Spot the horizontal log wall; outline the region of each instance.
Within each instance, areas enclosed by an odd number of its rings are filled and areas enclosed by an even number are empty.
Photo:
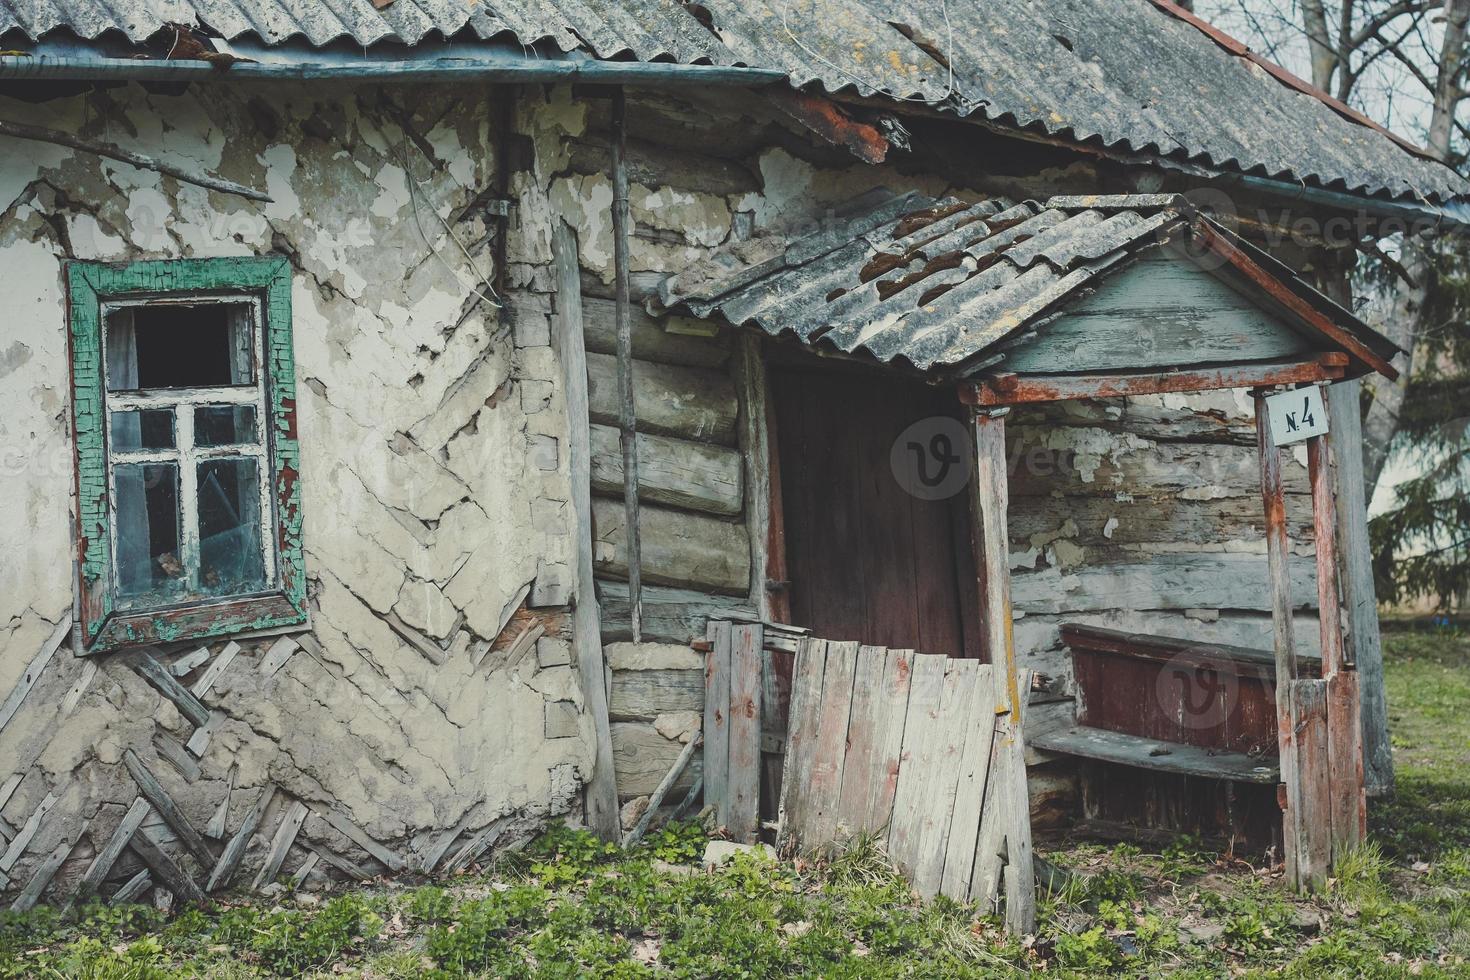
[[[1063,622],[1073,622],[1269,649],[1272,637],[1257,459],[1250,401],[1229,391],[1198,396],[1153,396],[1110,401],[1068,403],[1016,410],[1009,426],[1010,520],[1016,646],[1023,663],[1052,678],[1055,689],[1068,690],[1071,667],[1057,630]],[[1310,509],[1305,461],[1288,454],[1283,463],[1294,552],[1290,564],[1293,595],[1299,607],[1297,638],[1303,649],[1316,650],[1315,590]]]

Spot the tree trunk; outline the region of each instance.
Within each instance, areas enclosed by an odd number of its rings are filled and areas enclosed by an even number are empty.
[[[1311,55],[1312,81],[1315,86],[1324,91],[1329,91],[1333,74],[1338,67],[1339,56],[1329,31],[1327,14],[1323,0],[1302,0],[1302,13],[1305,31],[1308,38]],[[1341,0],[1346,8],[1352,0]]]

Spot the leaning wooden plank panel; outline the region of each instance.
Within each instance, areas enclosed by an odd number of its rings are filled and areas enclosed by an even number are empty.
[[[712,621],[708,626],[708,634],[712,647],[708,654],[704,683],[704,755],[705,803],[715,807],[716,821],[723,826],[727,813],[729,739],[729,707],[732,635],[732,627],[730,623]]]
[[[923,793],[918,838],[918,858],[913,870],[913,884],[922,897],[931,898],[940,892],[949,845],[952,822],[971,713],[970,707],[977,695],[975,684],[977,661],[950,658],[945,661],[938,718],[930,731],[933,778],[929,779]]]
[[[940,778],[936,755],[946,657],[920,654],[914,657],[913,676],[903,740],[902,759],[887,840],[890,858],[907,874],[911,874],[919,863],[925,799],[932,779]]]
[[[811,746],[815,742],[822,697],[822,685],[827,649],[827,642],[809,637],[799,645],[793,670],[790,718],[782,783],[782,796],[779,821],[778,850],[785,852],[789,846],[803,847],[803,836],[806,830],[805,792],[810,779],[812,762]]]
[[[726,815],[725,824],[735,840],[749,843],[755,841],[759,825],[759,801],[761,750],[761,724],[762,628],[757,624],[740,624],[733,627],[729,668],[727,793],[725,803]]]
[[[859,649],[855,662],[848,742],[835,816],[838,833],[857,832],[869,829],[867,818],[868,793],[875,781],[881,781],[880,762],[876,742],[879,706],[883,699],[887,650],[881,647],[863,646]]]
[[[993,668],[988,664],[979,664],[973,679],[974,695],[970,700],[968,716],[965,720],[964,744],[958,761],[959,772],[940,892],[953,897],[968,895],[975,863],[975,850],[978,841],[995,724],[994,706],[989,693],[994,687]]]
[[[864,829],[885,834],[892,816],[893,804],[901,771],[903,736],[907,721],[911,691],[913,661],[916,655],[912,650],[890,650],[886,652],[880,700],[877,704],[873,722],[874,755],[871,770],[875,777],[868,787],[863,823]]]
[[[821,690],[821,706],[811,750],[814,760],[802,792],[806,815],[807,848],[835,841],[838,822],[838,810],[851,714],[855,670],[859,646],[856,642],[828,642]]]

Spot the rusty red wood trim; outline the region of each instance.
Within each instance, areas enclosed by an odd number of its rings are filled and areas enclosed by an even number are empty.
[[[1424,159],[1436,160],[1428,150],[1393,132],[1374,120],[1289,71],[1280,65],[1254,52],[1245,44],[1172,0],[1150,0],[1160,10],[1195,27],[1229,53],[1254,63],[1285,85],[1320,101],[1346,119],[1384,135],[1409,152]]]
[[[1314,360],[1246,365],[1194,371],[1101,375],[1026,375],[1004,374],[980,381],[963,383],[959,388],[959,398],[965,404],[979,406],[998,406],[1094,398],[1109,398],[1136,395],[1200,391],[1329,381],[1344,377],[1347,357],[1338,352],[1329,352]]]
[[[885,161],[889,145],[877,127],[855,120],[833,101],[827,98],[794,90],[774,87],[766,92],[772,102],[789,116],[832,145],[845,148],[867,164],[879,164]]]
[[[1388,362],[1288,287],[1282,281],[1262,267],[1226,238],[1206,220],[1195,223],[1196,239],[1263,290],[1274,300],[1308,323],[1311,327],[1342,347],[1358,359],[1391,380],[1397,379],[1398,371]]]

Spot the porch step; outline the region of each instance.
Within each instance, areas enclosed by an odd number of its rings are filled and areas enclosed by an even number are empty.
[[[1029,745],[1046,751],[1154,771],[1241,782],[1271,784],[1279,782],[1279,764],[1275,758],[1255,758],[1244,753],[1222,751],[1148,738],[1085,726],[1076,726],[1028,736]]]

